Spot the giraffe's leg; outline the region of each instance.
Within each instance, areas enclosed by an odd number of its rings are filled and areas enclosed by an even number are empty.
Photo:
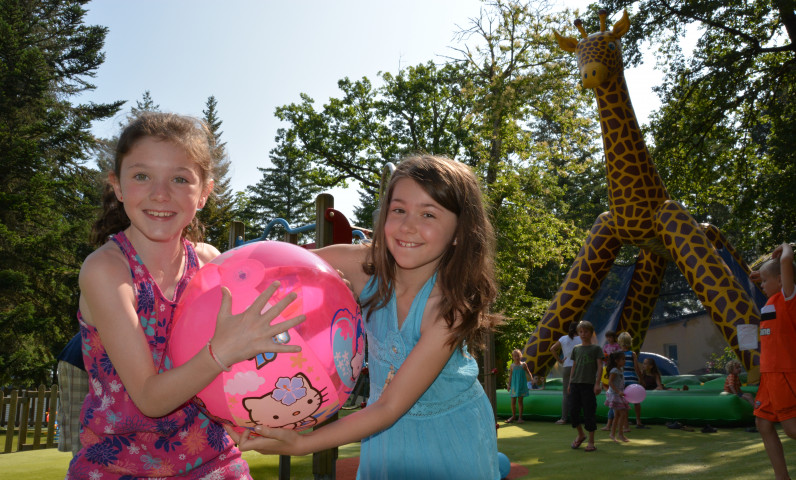
[[[747,275],[751,274],[751,270],[734,247],[717,227],[711,224],[703,223],[699,224],[709,241],[718,249],[723,248],[727,250],[735,260],[743,269]]]
[[[700,225],[710,241],[717,249],[722,248],[728,251],[734,259],[738,265],[740,265],[747,277],[751,275],[751,269],[743,259],[732,244],[728,241],[721,231],[714,225],[704,223]],[[759,289],[759,285],[755,283],[755,286]]]
[[[739,350],[736,327],[740,324],[759,324],[759,313],[755,305],[721,259],[704,232],[689,213],[678,202],[668,201],[661,206],[656,214],[656,232],[690,285],[720,331],[748,372],[750,381],[759,376],[759,351]]]
[[[566,334],[570,323],[579,320],[612,265],[621,246],[621,242],[615,237],[610,226],[611,220],[610,213],[606,212],[599,216],[589,233],[581,249],[575,259],[565,279],[549,305],[545,314],[524,348],[524,355],[529,367],[534,375],[545,375],[555,360],[549,351],[550,347],[557,339]]]
[[[626,331],[633,337],[633,351],[639,351],[650,323],[653,310],[658,298],[667,260],[659,255],[643,249],[638,257],[617,329],[618,332]]]

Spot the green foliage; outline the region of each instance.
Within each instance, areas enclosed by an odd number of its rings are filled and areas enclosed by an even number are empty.
[[[378,196],[369,193],[365,191],[360,191],[359,194],[360,201],[359,206],[355,207],[353,223],[356,226],[363,227],[372,230],[374,226],[374,215],[376,215],[379,207]]]
[[[341,92],[340,98],[332,98],[319,111],[315,109],[314,100],[305,94],[301,95],[302,102],[277,108],[276,116],[289,124],[286,134],[295,140],[296,146],[317,169],[316,181],[322,186],[345,186],[345,180],[356,180],[364,191],[368,200],[378,196],[382,165],[387,161],[396,161],[409,154],[426,152],[457,158],[467,138],[464,121],[466,108],[459,90],[459,81],[464,73],[454,65],[439,67],[430,62],[413,67],[409,67],[394,75],[387,73],[381,75],[382,86],[375,89],[367,76],[356,82],[346,78],[337,82]],[[364,211],[373,208],[362,205]]]
[[[203,119],[212,133],[213,151],[213,163],[214,185],[213,193],[208,199],[205,205],[196,215],[205,227],[205,241],[222,251],[226,249],[228,240],[227,236],[232,218],[232,204],[233,196],[231,191],[229,174],[230,162],[225,149],[226,143],[220,139],[223,133],[220,129],[223,122],[218,116],[217,101],[213,95],[207,98]]]
[[[130,112],[127,117],[128,121],[135,118],[143,112],[160,112],[160,105],[155,103],[149,90],[145,90],[141,99],[136,101],[136,106],[130,108]],[[123,124],[122,127],[127,126]],[[215,107],[214,103],[213,107]]]
[[[366,77],[356,81],[346,78],[337,82],[342,94],[317,109],[309,96],[301,94],[301,102],[277,108],[277,116],[288,124],[285,135],[295,139],[295,146],[317,169],[323,169],[332,183],[347,179],[357,180],[362,186],[362,204],[357,211],[357,223],[368,225],[378,199],[382,165],[388,161],[396,162],[405,155],[425,152],[455,158],[471,166],[481,179],[486,202],[498,236],[496,267],[501,294],[494,308],[509,317],[498,335],[497,358],[504,357],[527,340],[568,268],[587,230],[607,205],[599,132],[590,94],[579,87],[573,58],[560,51],[550,37],[550,26],[563,23],[564,14],[547,14],[542,4],[529,5],[516,1],[487,2],[481,16],[458,34],[467,45],[458,49],[458,56],[442,67],[431,62],[405,68],[397,73],[380,73],[381,85],[376,86]]]
[[[732,360],[737,360],[737,357],[731,348],[727,345],[721,353],[711,353],[709,359],[706,363],[706,367],[707,373],[726,373],[726,364]]]
[[[260,236],[268,222],[281,217],[294,227],[315,223],[315,198],[322,190],[320,178],[325,177],[323,172],[313,168],[303,152],[296,147],[296,141],[291,131],[279,129],[276,136],[277,146],[270,153],[270,159],[273,166],[269,168],[257,167],[262,173],[262,178],[256,185],[248,187],[249,199],[245,208],[241,213]],[[273,239],[284,238],[285,232],[278,228],[271,230],[269,237]],[[298,243],[306,243],[304,238]]]
[[[488,8],[458,35],[467,45],[457,49],[461,56],[454,60],[467,70],[461,91],[473,108],[466,118],[470,138],[467,160],[482,177],[497,234],[498,246],[496,264],[501,294],[495,307],[509,317],[497,337],[496,358],[508,356],[513,348],[521,347],[529,337],[578,250],[586,230],[606,207],[598,129],[594,118],[591,95],[578,86],[573,59],[558,48],[550,37],[550,26],[560,24],[566,15],[546,13],[544,1],[533,5],[512,0],[488,2]]]
[[[89,226],[97,203],[97,172],[84,166],[88,149],[95,144],[89,130],[92,121],[112,116],[122,104],[73,104],[70,99],[81,92],[94,88],[88,81],[105,58],[101,51],[106,33],[105,27],[83,25],[85,1],[71,0],[24,1],[1,0],[0,5],[0,157],[0,257],[0,384],[27,386],[51,382],[55,356],[77,330],[75,317],[78,297],[77,276],[81,262],[91,249],[87,243]]]

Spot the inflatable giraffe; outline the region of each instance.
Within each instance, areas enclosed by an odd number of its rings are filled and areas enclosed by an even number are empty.
[[[620,39],[628,30],[630,24],[626,11],[610,32],[606,30],[606,10],[599,11],[601,31],[588,36],[579,18],[574,23],[583,38],[579,40],[554,32],[560,48],[576,54],[583,88],[593,88],[596,97],[604,145],[610,209],[597,218],[565,279],[524,349],[524,354],[533,373],[545,375],[555,361],[548,348],[566,332],[570,323],[580,319],[611,267],[622,245],[628,244],[638,246],[640,250],[617,330],[630,332],[634,340],[634,350],[638,351],[644,339],[660,289],[666,263],[674,261],[724,337],[748,371],[750,380],[757,378],[759,370],[759,351],[739,350],[736,327],[740,324],[759,324],[759,311],[719,256],[715,248],[726,248],[749,275],[749,268],[720,232],[713,225],[698,224],[683,206],[670,198],[652,162],[630,100],[623,70]]]

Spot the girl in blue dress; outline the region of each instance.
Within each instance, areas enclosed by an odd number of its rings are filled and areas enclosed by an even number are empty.
[[[528,384],[533,382],[533,377],[526,363],[522,361],[521,352],[519,349],[515,349],[512,353],[511,375],[510,380],[510,387],[509,391],[511,400],[512,417],[506,420],[506,423],[511,423],[515,421],[518,423],[525,423],[522,418],[523,410],[523,401],[525,396],[528,396],[529,392]],[[519,404],[519,415],[517,415],[517,404]]]
[[[470,351],[482,344],[483,338],[501,319],[488,311],[497,294],[493,270],[494,234],[485,212],[478,182],[470,169],[462,163],[440,157],[424,156],[402,160],[391,178],[381,208],[372,245],[335,245],[319,250],[318,254],[343,273],[362,302],[369,350],[370,394],[366,408],[307,434],[258,426],[254,431],[263,437],[235,436],[242,450],[254,450],[269,454],[302,455],[361,440],[359,479],[500,479],[493,408],[477,378],[478,366]]]

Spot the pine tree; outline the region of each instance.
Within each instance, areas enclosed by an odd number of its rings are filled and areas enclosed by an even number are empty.
[[[375,223],[374,218],[379,207],[379,202],[378,197],[364,190],[358,191],[359,197],[359,205],[354,208],[354,221],[356,225],[365,228],[372,229]]]
[[[82,92],[95,88],[89,81],[104,60],[102,50],[107,28],[82,24],[87,0],[0,0],[0,131],[0,231],[0,384],[27,386],[51,381],[55,356],[77,329],[75,317],[78,296],[77,275],[82,261],[89,252],[88,232],[98,199],[96,195],[96,171],[85,166],[89,148],[95,143],[90,131],[91,122],[114,115],[123,103],[75,105],[71,100]]]
[[[233,196],[231,192],[229,174],[230,163],[225,150],[226,143],[220,139],[223,133],[220,129],[223,121],[218,117],[216,97],[211,95],[207,100],[203,119],[207,125],[212,135],[213,147],[214,190],[203,209],[198,213],[198,217],[205,227],[205,241],[222,250],[226,249],[227,239],[227,233],[232,217]]]
[[[270,153],[270,159],[273,166],[269,168],[257,167],[263,174],[262,179],[254,186],[246,187],[249,194],[249,203],[244,213],[247,221],[257,229],[257,235],[261,234],[268,222],[276,218],[283,218],[294,227],[315,222],[315,196],[324,189],[315,181],[310,161],[305,158],[295,144],[295,138],[283,129],[279,129],[276,136],[277,146]],[[283,237],[283,233],[275,230],[270,238]]]
[[[160,104],[155,104],[150,91],[146,90],[142,95],[142,99],[137,101],[136,102],[136,106],[131,108],[130,114],[128,115],[128,119],[133,118],[143,112],[160,112]]]

